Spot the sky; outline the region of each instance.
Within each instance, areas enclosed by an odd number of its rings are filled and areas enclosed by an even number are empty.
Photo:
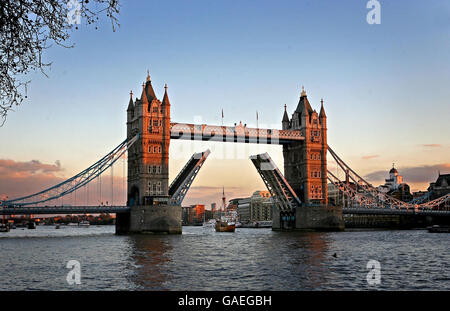
[[[219,124],[223,108],[225,125],[241,121],[255,127],[257,110],[260,127],[280,128],[285,103],[290,114],[295,110],[303,84],[312,107],[318,110],[323,97],[328,120],[328,143],[345,162],[375,185],[382,184],[393,164],[413,190],[423,190],[442,173],[450,173],[450,102],[450,3],[446,0],[414,1],[381,1],[381,23],[369,25],[366,20],[366,0],[332,1],[318,0],[270,1],[121,1],[120,26],[114,33],[107,18],[99,20],[98,28],[83,24],[71,32],[70,42],[76,47],[69,49],[54,45],[44,52],[45,61],[52,62],[46,77],[39,72],[31,73],[26,102],[10,113],[4,126],[0,128],[0,193],[12,197],[37,191],[69,177],[89,166],[118,145],[126,137],[126,111],[130,91],[139,96],[149,69],[156,95],[161,99],[167,82],[173,122]],[[171,144],[170,181],[192,154],[209,148],[213,151],[194,182],[183,204],[220,202],[222,186],[228,198],[250,196],[254,191],[266,188],[247,156],[267,151],[282,170],[281,146],[185,142],[172,140]],[[122,164],[119,160],[111,185],[116,202],[124,201]],[[104,187],[103,200],[110,196]],[[99,200],[91,192],[90,200]],[[222,157],[227,152],[232,156]]]

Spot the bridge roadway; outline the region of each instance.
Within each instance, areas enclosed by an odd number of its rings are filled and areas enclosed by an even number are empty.
[[[251,128],[241,124],[234,126],[224,126],[199,124],[170,123],[170,131],[171,139],[209,141],[234,142],[264,144],[288,144],[297,141],[301,141],[305,139],[300,130],[283,130],[273,129]]]
[[[84,214],[107,213],[122,213],[130,211],[130,207],[126,206],[44,206],[34,206],[24,207],[18,206],[12,207],[2,206],[4,207],[0,207],[0,215],[17,215],[40,214]],[[434,210],[420,210],[416,211],[414,210],[382,208],[348,208],[343,208],[343,214],[375,215],[407,215],[430,216],[446,216],[450,217],[450,211]]]

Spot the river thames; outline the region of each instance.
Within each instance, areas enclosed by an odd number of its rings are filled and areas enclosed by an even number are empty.
[[[92,226],[88,228],[63,227],[57,230],[52,226],[38,226],[36,230],[16,229],[0,234],[0,290],[318,290],[450,290],[450,235],[429,233],[425,230],[395,231],[361,231],[322,233],[297,233],[274,232],[269,229],[237,229],[235,233],[216,233],[213,228],[195,227],[183,227],[183,235],[142,235],[114,236],[114,226]],[[68,260],[78,260],[81,266],[81,284],[68,285],[66,278],[69,271],[66,267]],[[381,284],[369,286],[366,277],[369,271],[366,267],[369,260],[377,260],[381,266]]]

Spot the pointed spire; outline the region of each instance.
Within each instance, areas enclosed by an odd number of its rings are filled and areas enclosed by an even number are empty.
[[[304,113],[304,115],[312,114],[313,110],[307,98],[306,91],[304,90],[304,86],[302,86],[302,90],[300,99],[296,109],[295,112],[300,113]]]
[[[128,112],[128,110],[132,110],[134,109],[133,100],[133,93],[134,92],[130,91],[130,97],[129,104],[127,110]]]
[[[321,104],[320,115],[319,114],[320,118],[326,118],[325,110],[323,106],[323,97],[321,100]]]
[[[143,103],[147,103],[147,104],[149,103],[146,93],[146,84],[144,83],[142,84],[143,90],[142,88],[141,102]]]
[[[147,70],[147,76],[145,84],[145,92],[148,102],[150,103],[152,100],[157,99],[157,98],[154,91],[152,86],[150,77],[149,70]]]
[[[287,112],[287,106],[285,103],[284,108],[284,113],[283,117],[282,122],[289,122],[289,118]]]
[[[170,105],[170,103],[167,91],[167,84],[165,84],[164,89],[165,87],[165,91],[162,103],[163,107],[165,105]]]
[[[302,84],[302,88],[301,97],[303,97],[307,96],[306,93],[306,92],[303,85]]]

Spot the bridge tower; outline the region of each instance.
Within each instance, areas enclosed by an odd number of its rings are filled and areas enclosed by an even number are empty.
[[[283,129],[301,130],[305,140],[300,142],[283,145],[284,167],[285,177],[300,199],[307,204],[320,204],[324,205],[328,204],[327,195],[327,127],[326,123],[327,119],[323,105],[323,99],[321,102],[321,108],[319,114],[312,108],[308,100],[305,90],[303,89],[296,109],[293,114],[290,120],[287,114],[286,106],[282,123]]]
[[[142,86],[142,93],[140,99],[136,99],[133,104],[132,93],[131,92],[127,113],[127,137],[131,138],[139,133],[139,139],[130,150],[128,154],[128,205],[149,205],[168,202],[169,160],[170,130],[170,104],[166,85],[162,103],[156,96],[151,83],[150,75],[148,73],[147,80]]]
[[[305,139],[301,141],[283,145],[284,169],[285,178],[302,202],[302,207],[297,209],[295,217],[295,229],[343,230],[342,209],[328,206],[327,171],[327,118],[323,104],[323,100],[321,100],[321,108],[319,114],[310,106],[306,92],[303,87],[300,98],[296,109],[290,119],[287,113],[286,105],[282,121],[282,130],[300,130]]]
[[[131,91],[127,112],[127,137],[130,139],[136,135],[140,136],[128,152],[127,206],[131,206],[131,213],[119,219],[120,224],[117,228],[116,233],[152,231],[156,232],[181,233],[181,207],[169,206],[169,157],[170,135],[170,104],[166,84],[162,103],[157,97],[154,91],[149,72],[145,81],[142,86],[141,99],[136,98],[133,103],[133,95]]]

